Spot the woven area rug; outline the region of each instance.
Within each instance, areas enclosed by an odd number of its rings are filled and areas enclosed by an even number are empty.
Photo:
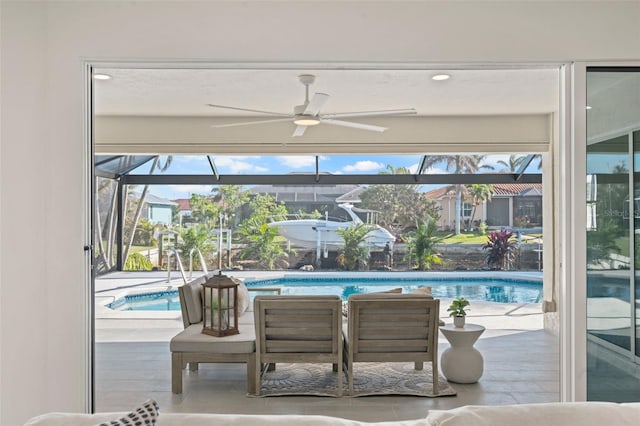
[[[397,395],[410,395],[428,397],[453,396],[457,394],[443,376],[439,375],[439,392],[436,396],[432,392],[432,372],[430,363],[424,363],[424,370],[416,371],[413,363],[355,363],[354,368],[354,396]],[[260,396],[310,395],[317,396],[334,396],[337,384],[337,373],[333,372],[331,364],[277,364],[276,370],[266,372],[263,376]],[[346,373],[343,379],[343,395],[348,397],[348,387]]]

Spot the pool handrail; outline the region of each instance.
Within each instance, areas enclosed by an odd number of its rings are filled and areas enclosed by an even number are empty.
[[[176,260],[176,264],[178,267],[182,277],[184,284],[187,284],[189,281],[186,276],[179,254],[177,249],[171,249],[166,252],[167,254],[167,283],[171,283],[171,255],[175,256]]]
[[[193,275],[193,256],[194,252],[197,252],[200,263],[203,269],[204,275],[207,276],[209,274],[207,266],[203,256],[199,248],[195,247],[190,250],[189,259],[189,280],[191,280]]]

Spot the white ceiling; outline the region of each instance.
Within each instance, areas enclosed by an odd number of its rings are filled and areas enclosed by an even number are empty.
[[[301,74],[315,74],[316,82],[310,87],[310,97],[317,91],[331,95],[321,113],[329,113],[408,108],[415,108],[420,116],[516,114],[534,114],[554,112],[558,109],[559,77],[558,68],[514,69],[405,70],[267,69],[104,69],[95,71],[112,75],[112,80],[95,81],[95,110],[97,115],[190,116],[209,116],[213,117],[242,116],[269,117],[265,115],[208,107],[208,103],[219,104],[288,114],[304,100],[304,87],[296,77]],[[430,76],[443,72],[450,74],[452,79],[444,81],[433,81]]]

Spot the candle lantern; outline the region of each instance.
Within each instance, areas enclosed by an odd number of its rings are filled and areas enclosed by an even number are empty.
[[[202,333],[218,337],[239,334],[238,321],[238,288],[240,281],[232,277],[224,275],[220,272],[202,284],[203,288],[203,326]]]

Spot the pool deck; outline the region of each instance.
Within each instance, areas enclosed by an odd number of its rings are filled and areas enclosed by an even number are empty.
[[[486,330],[475,345],[484,357],[484,374],[476,384],[452,384],[458,395],[454,397],[430,398],[399,396],[382,396],[359,398],[341,398],[298,396],[270,398],[246,398],[245,365],[235,364],[204,364],[198,372],[185,372],[183,394],[171,394],[169,339],[183,329],[180,312],[111,311],[103,305],[127,293],[174,288],[183,284],[180,273],[174,272],[170,283],[166,283],[167,272],[140,273],[117,272],[96,279],[95,364],[96,377],[95,388],[96,411],[129,411],[136,402],[152,398],[157,400],[163,412],[182,412],[268,414],[321,414],[365,421],[395,421],[424,417],[430,409],[446,409],[466,405],[488,405],[559,401],[559,353],[557,336],[543,330],[543,317],[540,304],[512,304],[472,301],[467,321],[485,326]],[[279,278],[284,272],[232,271],[235,276],[248,279]],[[441,298],[441,318],[450,323],[445,311],[450,299]],[[540,273],[518,273],[519,278],[528,279],[539,277]],[[442,334],[439,339],[439,354],[449,345]],[[460,275],[493,276],[497,273],[465,273]],[[393,273],[383,273],[415,276],[420,273]],[[305,272],[306,276],[327,273]]]

